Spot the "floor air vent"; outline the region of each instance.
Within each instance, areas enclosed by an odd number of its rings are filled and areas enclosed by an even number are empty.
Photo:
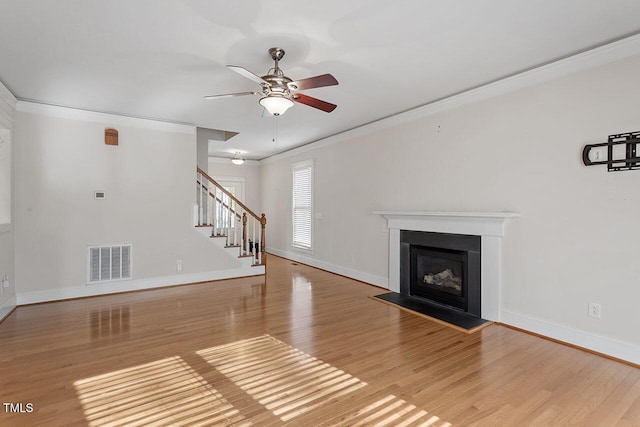
[[[88,269],[89,283],[129,279],[131,279],[131,261],[132,245],[97,246],[93,246],[89,247],[89,264]]]

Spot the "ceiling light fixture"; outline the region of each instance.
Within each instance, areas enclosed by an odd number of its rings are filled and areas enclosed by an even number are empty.
[[[285,113],[288,109],[294,105],[294,102],[282,95],[271,94],[260,99],[259,103],[271,114],[274,116],[278,116]]]
[[[240,152],[236,152],[236,153],[233,159],[231,160],[233,164],[238,165],[244,164],[245,160],[241,155]]]

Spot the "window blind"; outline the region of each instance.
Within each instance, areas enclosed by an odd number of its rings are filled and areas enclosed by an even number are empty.
[[[312,249],[312,187],[313,169],[311,163],[307,162],[293,166],[293,238],[292,244],[296,247],[306,249]]]

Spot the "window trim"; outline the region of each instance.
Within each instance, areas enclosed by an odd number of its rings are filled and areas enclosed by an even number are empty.
[[[292,248],[309,253],[313,253],[314,239],[314,163],[313,159],[303,161],[294,163],[291,164],[291,233],[291,241],[290,241]],[[295,192],[295,172],[308,168],[310,169],[310,205],[309,212],[310,234],[310,244],[308,247],[295,242]]]

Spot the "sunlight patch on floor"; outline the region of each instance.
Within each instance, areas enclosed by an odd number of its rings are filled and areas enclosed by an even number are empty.
[[[333,399],[353,392],[367,385],[351,375],[300,351],[268,335],[220,346],[196,352],[220,372],[232,380],[235,384],[283,421],[288,421],[299,415],[312,410]]]
[[[385,426],[393,427],[412,426],[447,427],[451,424],[392,394],[382,397],[366,383],[353,376],[268,335],[256,337],[195,352],[272,415],[279,418],[281,422],[308,423],[310,419],[320,422],[334,422],[338,425]],[[260,424],[260,415],[253,410],[251,416],[241,414],[242,408],[235,408],[221,392],[215,389],[178,355],[153,362],[76,381],[74,385],[83,408],[89,426],[208,425],[252,425],[252,417],[257,416],[256,423]]]
[[[367,384],[355,377],[268,335],[253,338],[198,351],[199,355],[272,413],[286,423],[304,414],[310,419],[314,418],[311,411],[319,408],[319,417],[326,420],[331,418],[333,405],[339,406],[342,400],[367,401]],[[443,422],[437,417],[393,395],[389,395],[355,410],[346,412],[342,417],[335,412],[337,425],[398,426],[429,426],[448,427],[451,423]]]
[[[415,426],[428,427],[426,426],[451,427],[450,423],[441,421],[438,417],[431,415],[426,411],[415,406],[393,395],[389,395],[358,410],[353,411],[340,419],[341,424],[352,426],[387,426],[400,427]]]
[[[77,381],[74,385],[84,410],[86,419],[91,426],[125,425],[129,426],[166,425],[224,425],[240,422],[242,418],[237,410],[231,405],[181,358],[176,356],[137,366]]]

